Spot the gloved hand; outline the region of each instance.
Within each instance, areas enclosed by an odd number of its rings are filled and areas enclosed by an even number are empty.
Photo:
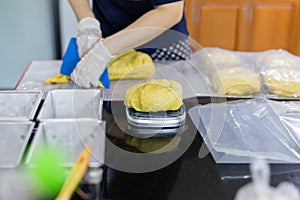
[[[76,40],[78,48],[78,53],[80,58],[82,58],[94,45],[97,42],[102,38],[102,33],[100,29],[100,24],[98,20],[94,18],[90,17],[86,17],[82,19],[79,21],[77,29],[78,30],[78,34],[76,38]]]
[[[100,39],[88,53],[84,55],[74,70],[71,75],[71,78],[75,84],[79,86],[84,88],[97,87],[99,78],[104,71],[108,63],[114,56],[111,55],[107,48],[103,45],[102,40],[104,39]]]

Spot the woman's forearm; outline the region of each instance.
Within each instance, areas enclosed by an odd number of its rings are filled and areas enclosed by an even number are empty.
[[[105,38],[103,42],[111,54],[117,54],[124,51],[140,46],[150,41],[168,29],[176,24],[181,20],[183,12],[184,6],[184,1],[179,1],[177,2],[162,5],[146,13],[133,23],[124,29],[117,33]]]
[[[94,14],[91,8],[88,0],[69,0],[69,2],[76,16],[78,21],[85,17],[93,17],[95,18]]]

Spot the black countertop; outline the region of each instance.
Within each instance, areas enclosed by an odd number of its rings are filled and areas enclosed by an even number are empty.
[[[115,200],[120,199],[161,199],[180,200],[185,199],[194,200],[225,200],[233,199],[237,189],[251,181],[249,173],[249,166],[244,164],[216,164],[211,154],[205,154],[202,158],[200,150],[205,152],[205,145],[200,135],[187,114],[186,128],[180,132],[181,139],[174,149],[163,153],[153,154],[151,156],[158,157],[163,154],[167,158],[176,155],[178,158],[173,161],[162,163],[163,167],[153,171],[152,170],[143,172],[138,170],[139,166],[135,166],[135,160],[131,158],[125,153],[118,151],[112,146],[116,146],[126,152],[132,152],[133,158],[135,154],[148,156],[136,148],[126,143],[127,136],[125,109],[123,102],[104,102],[104,106],[103,119],[106,120],[107,133],[106,152],[106,164],[103,185],[103,191],[104,199],[111,199]],[[275,186],[284,181],[288,181],[293,183],[300,189],[300,165],[278,164],[271,165],[271,185]],[[227,101],[223,99],[198,98],[185,100],[185,105],[187,110],[199,103],[204,104],[211,102]],[[144,165],[148,166],[147,170],[158,161],[154,158],[149,160],[145,159]],[[141,163],[139,159],[136,163]],[[125,173],[123,169],[128,170]]]

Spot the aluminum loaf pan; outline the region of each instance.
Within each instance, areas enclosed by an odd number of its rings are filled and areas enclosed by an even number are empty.
[[[0,91],[0,121],[26,121],[33,120],[42,97],[42,91]]]
[[[27,157],[26,162],[29,166],[34,166],[36,165],[35,161],[41,148],[45,148],[44,150],[49,151],[54,150],[59,152],[63,159],[62,166],[67,167],[72,167],[78,156],[87,145],[92,145],[92,154],[90,158],[89,167],[94,168],[102,166],[104,162],[105,134],[105,122],[94,119],[63,119],[57,120],[53,119],[55,120],[44,121],[39,124]]]
[[[102,115],[102,104],[103,106],[102,91],[100,90],[91,90],[77,89],[75,90],[53,90],[49,91],[47,95],[44,103],[38,116],[38,120],[42,121],[49,119],[61,119],[82,118],[95,118],[101,121]]]
[[[0,158],[0,168],[13,168],[17,167],[20,163],[21,161],[26,147],[34,126],[34,122],[0,122],[0,153],[1,151]]]

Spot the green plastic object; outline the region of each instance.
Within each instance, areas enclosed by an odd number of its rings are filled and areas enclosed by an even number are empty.
[[[64,182],[66,176],[66,172],[67,168],[62,167],[63,160],[61,151],[56,149],[42,148],[38,150],[33,161],[35,167],[28,169],[31,177],[32,182],[32,186],[35,188],[36,192],[43,196],[53,196],[58,194]]]

